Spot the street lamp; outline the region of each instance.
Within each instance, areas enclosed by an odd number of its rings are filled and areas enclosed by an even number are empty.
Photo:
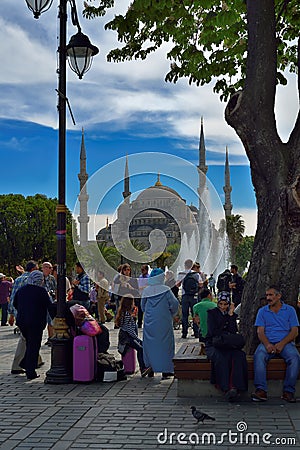
[[[58,90],[59,135],[58,156],[58,187],[57,226],[56,236],[57,240],[57,313],[53,322],[54,330],[54,336],[51,340],[51,367],[46,374],[45,383],[60,384],[72,382],[72,340],[69,335],[65,317],[66,305],[66,216],[65,193],[66,164],[65,160],[66,152],[66,61],[68,57],[71,69],[81,78],[90,68],[93,56],[99,52],[98,48],[91,44],[88,37],[82,34],[78,19],[75,0],[60,0],[58,8],[59,26],[59,45]],[[35,18],[39,18],[40,14],[51,7],[53,0],[25,0],[29,9],[33,12]],[[73,25],[77,27],[78,33],[70,38],[70,43],[66,46],[67,22],[67,2],[71,4],[71,17]]]

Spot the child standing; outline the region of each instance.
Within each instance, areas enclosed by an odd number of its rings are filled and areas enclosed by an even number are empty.
[[[115,325],[120,328],[119,333],[119,343],[120,341],[124,342],[125,337],[126,344],[137,351],[137,357],[142,377],[144,377],[152,371],[151,367],[146,367],[143,358],[143,348],[141,339],[139,339],[138,335],[138,331],[137,327],[136,320],[137,309],[134,304],[134,297],[128,294],[126,297],[122,297],[117,313],[115,321]]]

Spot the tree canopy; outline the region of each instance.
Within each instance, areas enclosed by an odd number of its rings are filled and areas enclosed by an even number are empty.
[[[49,198],[41,194],[25,197],[19,194],[10,194],[6,195],[0,195],[0,233],[2,237],[0,244],[0,252],[1,270],[6,274],[15,275],[15,265],[19,264],[23,264],[28,260],[33,259],[39,262],[49,260],[54,263],[56,260],[56,210],[57,200]],[[69,270],[76,261],[76,257],[72,241],[72,230],[73,220],[70,211],[67,211],[67,262]]]
[[[188,78],[190,83],[201,85],[214,81],[214,91],[221,94],[221,100],[227,100],[231,94],[243,87],[246,75],[247,53],[247,2],[243,0],[135,0],[130,3],[127,12],[123,15],[117,15],[105,25],[105,29],[117,31],[117,40],[123,45],[111,50],[107,56],[108,61],[118,62],[135,59],[144,59],[166,42],[170,42],[171,48],[167,53],[167,58],[171,61],[170,70],[166,75],[165,80],[175,82],[180,78]],[[286,84],[285,69],[294,72],[298,69],[298,45],[300,14],[300,8],[298,0],[276,0],[274,3],[276,22],[277,70],[277,83]],[[118,0],[86,0],[85,4],[84,17],[91,18],[104,16],[108,10],[118,4]]]

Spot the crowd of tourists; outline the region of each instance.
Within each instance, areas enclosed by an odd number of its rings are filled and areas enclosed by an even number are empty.
[[[97,281],[93,283],[80,262],[75,265],[76,276],[72,279],[66,278],[66,300],[69,306],[81,304],[101,325],[115,317],[115,327],[118,331],[120,353],[124,353],[124,349],[132,348],[136,351],[141,375],[151,377],[160,372],[164,380],[174,376],[173,360],[175,352],[174,317],[180,316],[183,340],[188,339],[188,331],[192,330],[192,337],[200,341],[208,358],[212,363],[211,382],[222,391],[226,400],[235,401],[243,391],[248,391],[248,370],[246,356],[243,350],[245,342],[239,331],[238,322],[245,280],[238,272],[236,264],[217,276],[203,274],[199,263],[187,259],[183,270],[175,277],[175,273],[157,268],[151,270],[145,263],[138,278],[131,276],[131,266],[127,263],[120,265],[114,279],[109,282],[101,270],[97,275]],[[26,267],[16,266],[19,276],[14,280],[0,273],[1,326],[16,325],[20,334],[11,370],[11,374],[26,374],[28,381],[39,377],[37,369],[44,364],[39,354],[44,330],[47,326],[48,338],[46,344],[50,345],[55,332],[52,321],[56,314],[57,280],[57,267],[46,261],[39,266],[35,261],[28,261]],[[266,293],[258,310],[255,322],[259,343],[254,355],[254,380],[255,390],[251,395],[252,401],[263,402],[267,400],[266,368],[269,359],[282,357],[287,365],[283,388],[282,399],[295,403],[295,388],[300,368],[300,357],[295,342],[298,332],[299,324],[295,308],[284,303],[279,286],[266,286]]]

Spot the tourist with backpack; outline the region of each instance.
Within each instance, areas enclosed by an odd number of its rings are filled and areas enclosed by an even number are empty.
[[[232,291],[232,300],[236,307],[240,304],[245,283],[245,281],[242,277],[238,272],[238,266],[232,264],[230,269],[231,275],[231,281],[229,285]]]
[[[202,283],[199,273],[192,270],[193,265],[193,261],[191,259],[187,259],[184,264],[185,266],[185,271],[180,273],[180,279],[177,283],[178,286],[182,285],[182,299],[181,303],[182,309],[182,338],[187,338],[188,330],[188,321],[189,313],[193,314],[193,307],[198,301],[198,293]],[[199,338],[199,329],[197,324],[193,322],[194,337]]]
[[[225,271],[220,274],[219,275],[217,281],[217,286],[218,292],[231,292],[230,284],[232,280],[232,278],[231,273],[229,269],[226,269]]]

